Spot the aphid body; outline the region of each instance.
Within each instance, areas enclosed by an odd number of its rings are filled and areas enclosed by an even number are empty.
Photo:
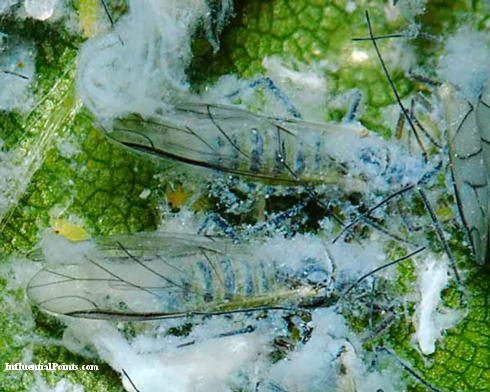
[[[313,257],[301,256],[296,261],[292,247],[297,243],[282,239],[283,251],[268,251],[264,245],[238,245],[224,239],[215,239],[190,235],[154,232],[103,238],[83,254],[84,262],[79,264],[63,264],[41,270],[30,282],[27,291],[30,298],[43,309],[53,314],[100,319],[140,320],[228,313],[275,308],[301,307],[328,302],[332,295],[333,281],[333,267],[325,252],[317,250]],[[292,248],[284,252],[284,243]]]
[[[368,181],[370,190],[385,190],[419,180],[424,165],[420,159],[403,154],[396,146],[391,145],[358,124],[322,124],[293,119],[282,119],[264,116],[231,106],[192,103],[175,106],[175,112],[160,117],[146,118],[137,115],[115,120],[112,130],[107,133],[109,137],[129,148],[166,159],[176,160],[184,163],[262,180],[267,182],[301,186],[318,185],[333,185],[339,188],[364,192]]]

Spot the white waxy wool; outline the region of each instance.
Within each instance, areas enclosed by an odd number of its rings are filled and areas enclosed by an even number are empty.
[[[25,112],[31,107],[33,103],[30,92],[29,87],[34,78],[36,50],[33,45],[29,43],[12,36],[4,36],[0,35],[0,110]]]
[[[54,13],[58,0],[25,0],[24,5],[25,10],[28,16],[38,20],[44,21],[52,17]]]
[[[191,39],[194,28],[211,14],[207,2],[203,0],[166,1],[152,0],[143,2],[132,0],[129,4],[129,12],[118,20],[111,31],[88,40],[82,47],[79,54],[77,73],[77,87],[82,100],[95,115],[108,122],[115,117],[130,112],[136,112],[146,115],[152,115],[161,110],[169,110],[174,102],[183,94],[189,95],[186,70],[192,56]]]
[[[456,34],[449,38],[446,44],[445,53],[441,59],[438,72],[441,78],[459,88],[468,100],[475,103],[482,89],[485,85],[488,79],[490,59],[490,51],[488,39],[484,32],[476,32],[467,27],[463,27],[456,32]]]
[[[437,309],[441,300],[440,296],[443,289],[447,286],[448,282],[447,259],[437,260],[433,256],[429,256],[425,261],[419,276],[418,287],[420,293],[421,299],[417,307],[416,318],[416,331],[415,336],[419,347],[422,353],[426,355],[434,353],[436,340],[441,337],[441,333],[442,329],[437,316]]]

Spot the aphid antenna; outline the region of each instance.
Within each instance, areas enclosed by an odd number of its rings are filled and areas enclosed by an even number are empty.
[[[140,392],[140,391],[136,386],[134,382],[132,380],[127,372],[123,367],[122,370],[121,368],[123,374],[128,380],[135,392]]]
[[[480,93],[479,100],[478,98],[479,103],[483,104],[486,108],[490,109],[490,105],[481,99],[482,93]],[[487,140],[484,141],[488,142]]]
[[[454,273],[455,278],[459,287],[461,283],[461,278],[453,255],[443,232],[442,227],[436,214],[424,190],[420,187],[418,187],[417,190],[422,199],[425,207],[429,213],[432,223],[434,229],[438,238],[442,245],[445,252],[448,257],[450,265]]]
[[[425,32],[418,31],[414,33],[409,32],[407,33],[398,33],[386,34],[377,36],[369,37],[357,37],[350,39],[354,42],[371,41],[372,39],[377,40],[389,39],[398,38],[405,38],[409,39],[418,38],[422,38],[430,41],[443,42],[441,38]]]
[[[422,139],[416,129],[416,126],[411,117],[408,110],[404,105],[389,72],[385,62],[381,54],[377,41],[374,36],[372,26],[369,15],[369,11],[365,10],[366,21],[368,26],[369,38],[372,43],[381,66],[384,74],[399,106],[409,125],[422,151],[422,156],[425,162],[429,161],[428,160],[428,155]]]
[[[416,185],[410,184],[391,194],[372,207],[364,214],[360,214],[353,220],[348,224],[344,226],[340,233],[332,240],[332,244],[336,242],[348,231],[354,226],[362,220],[369,217],[371,213],[372,213],[379,208],[385,205],[390,201],[395,198],[401,195],[414,189]]]
[[[14,71],[8,70],[0,70],[0,74],[1,73],[14,76],[25,80],[29,80],[30,78],[26,75]]]
[[[378,203],[374,206],[370,208],[366,213],[360,214],[342,229],[340,233],[331,241],[334,243],[340,239],[346,232],[350,231],[351,228],[362,220],[369,219],[370,215],[376,210],[381,207],[385,205],[393,199],[415,189],[415,188],[420,186],[425,185],[433,178],[435,174],[439,172],[442,166],[442,161],[438,161],[436,166],[422,175],[422,177],[418,180],[416,184],[409,184],[397,191],[392,193]]]
[[[65,76],[69,73],[72,68],[71,66],[75,63],[76,59],[72,59],[74,60],[70,60],[68,65],[61,75],[47,93],[40,99],[36,103],[24,117],[24,124],[27,124],[36,111],[45,101],[49,99],[52,94],[55,93],[60,83],[65,80]],[[13,216],[17,208],[17,204],[14,208],[10,208],[4,215],[0,217],[0,234],[4,231],[8,224],[10,220]],[[41,152],[43,143],[47,140],[44,136],[34,145],[30,149],[31,156],[38,155],[42,156]],[[18,142],[20,146],[20,144],[28,137],[24,134]],[[19,124],[19,127],[22,128],[24,127]],[[42,135],[47,135],[44,131]],[[12,196],[17,198],[17,195]],[[37,158],[33,161],[36,162]]]
[[[344,292],[339,298],[337,303],[339,303],[351,293],[353,289],[354,289],[361,283],[366,279],[371,276],[372,276],[378,272],[387,268],[409,259],[425,250],[427,248],[424,246],[422,246],[404,256],[403,256],[376,268],[367,273],[363,275],[359,278],[346,290]]]
[[[358,37],[352,38],[352,41],[355,42],[370,41],[375,40],[379,40],[397,38],[409,38],[410,36],[404,33],[395,33],[393,34],[389,34],[376,36],[368,37]]]
[[[383,352],[387,354],[396,360],[396,361],[410,376],[429,390],[433,392],[442,392],[441,390],[435,387],[427,381],[420,375],[408,365],[403,361],[391,350],[385,347],[381,346],[376,348],[376,352]]]

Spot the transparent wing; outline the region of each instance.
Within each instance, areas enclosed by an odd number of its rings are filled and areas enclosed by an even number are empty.
[[[285,270],[270,262],[266,263],[249,248],[233,244],[225,240],[216,240],[188,235],[165,233],[140,233],[99,239],[96,245],[84,254],[85,262],[80,264],[67,264],[46,268],[35,275],[28,286],[27,292],[30,299],[44,310],[51,313],[86,318],[136,320],[179,317],[201,314],[217,314],[265,308],[275,308],[318,295],[318,289],[312,286],[298,287],[299,283]]]
[[[476,259],[479,264],[484,264],[487,258],[489,233],[488,228],[488,213],[489,189],[488,176],[484,145],[482,138],[485,132],[481,125],[481,117],[472,106],[457,97],[453,93],[448,105],[448,129],[447,133],[450,159],[457,205],[461,218],[471,244]]]
[[[336,158],[334,150],[337,146],[334,137],[340,133],[355,132],[355,129],[346,125],[330,124],[317,124],[295,120],[282,120],[258,115],[234,107],[205,104],[184,104],[176,107],[174,113],[163,118],[145,119],[138,115],[132,115],[115,121],[109,136],[127,147],[151,154],[191,164],[266,180],[293,183],[337,183],[339,173],[345,173],[346,169]]]
[[[485,162],[486,168],[487,173],[490,173],[490,83],[488,83],[483,92],[477,105],[475,109],[478,128],[480,132],[480,136],[482,144],[483,153],[483,157]]]

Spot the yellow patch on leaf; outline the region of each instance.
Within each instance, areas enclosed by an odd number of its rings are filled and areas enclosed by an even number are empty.
[[[80,20],[82,30],[84,37],[91,38],[97,31],[98,17],[100,10],[100,0],[80,0],[79,10]]]
[[[81,226],[73,223],[65,219],[56,218],[51,220],[51,226],[54,231],[58,234],[72,241],[80,241],[85,240],[89,238],[89,236],[85,229]]]

